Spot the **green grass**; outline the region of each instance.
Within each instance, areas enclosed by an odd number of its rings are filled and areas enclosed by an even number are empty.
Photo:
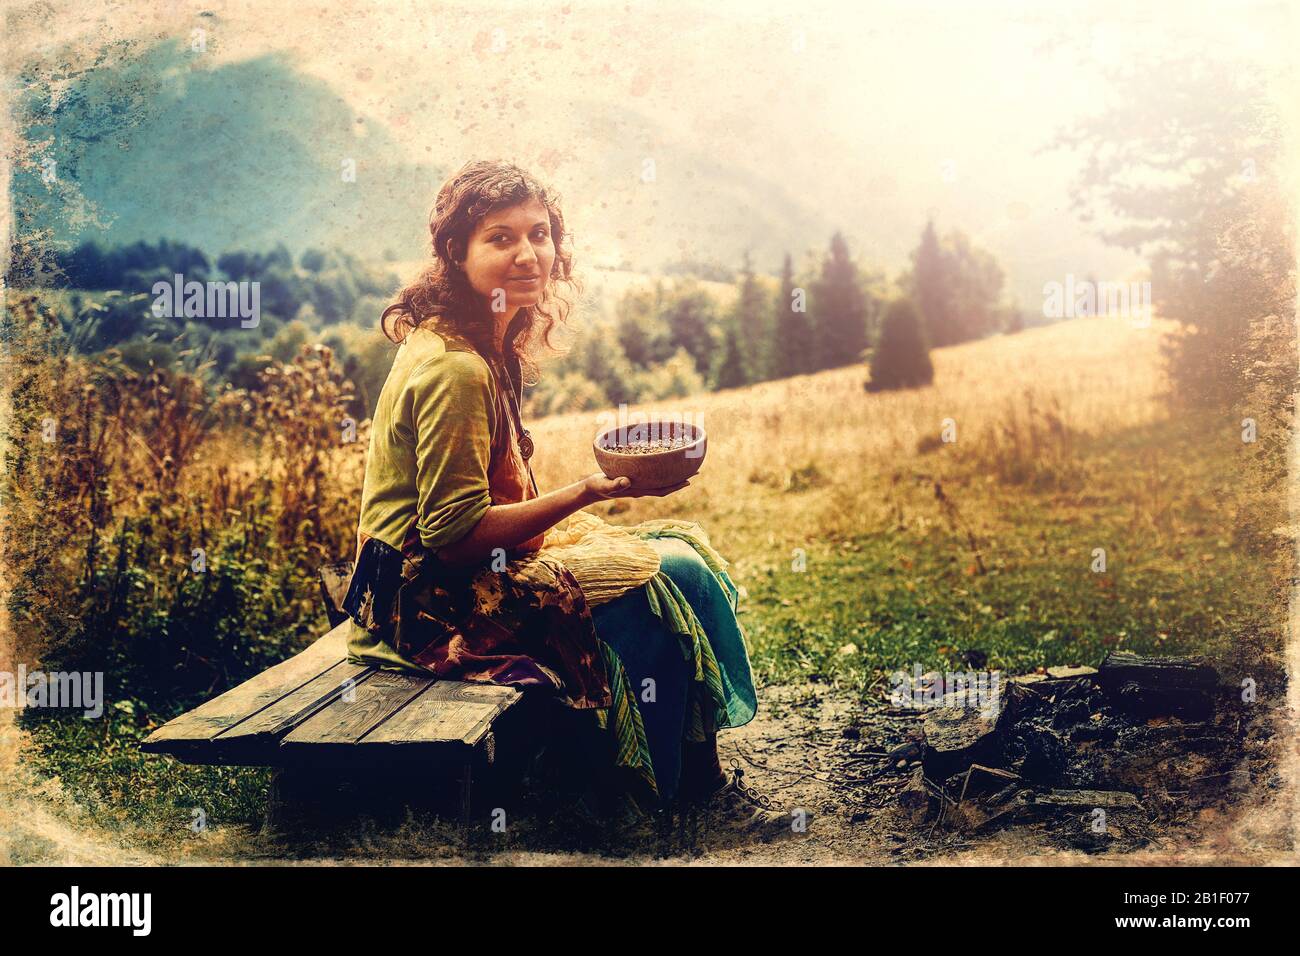
[[[1229,442],[1207,448],[1202,428],[1170,422],[1149,429],[1085,443],[1079,451],[1086,474],[1066,488],[1004,488],[959,465],[946,473],[943,489],[974,533],[987,573],[978,573],[967,535],[945,521],[933,496],[933,483],[916,482],[903,506],[906,526],[870,527],[834,541],[808,542],[805,571],[795,571],[788,556],[773,557],[739,578],[749,591],[749,609],[741,621],[754,644],[754,665],[767,681],[825,680],[865,689],[882,674],[901,668],[966,670],[961,652],[984,651],[990,668],[1018,673],[1056,664],[1097,664],[1108,650],[1169,654],[1204,653],[1223,660],[1242,636],[1262,634],[1280,646],[1285,604],[1277,591],[1284,572],[1285,546],[1265,533],[1283,520],[1282,502],[1253,500],[1248,511],[1240,510],[1235,490],[1242,459]],[[1106,572],[1092,571],[1094,547],[1106,549]]]
[[[198,808],[205,826],[261,823],[270,776],[268,768],[187,766],[171,758],[144,755],[137,746],[152,730],[145,716],[110,706],[101,720],[86,720],[76,716],[23,720],[37,746],[24,755],[40,775],[58,777],[65,791],[83,806],[93,824],[113,829],[126,825],[141,825],[154,832],[162,844],[192,834]],[[166,718],[158,714],[158,724]]]

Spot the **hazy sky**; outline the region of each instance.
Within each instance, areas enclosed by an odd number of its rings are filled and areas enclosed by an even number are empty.
[[[647,259],[647,234],[669,230],[680,248],[704,256],[752,224],[756,248],[766,249],[767,213],[803,220],[820,248],[834,226],[845,230],[858,257],[893,271],[903,264],[929,214],[942,229],[959,227],[997,254],[1022,300],[1065,270],[1120,278],[1141,264],[1087,236],[1069,210],[1068,187],[1080,157],[1042,150],[1058,128],[1106,103],[1104,71],[1183,46],[1212,48],[1264,66],[1281,65],[1297,24],[1291,4],[1099,3],[738,2],[676,3],[490,2],[459,5],[399,0],[371,9],[341,3],[106,3],[96,7],[83,3],[11,4],[13,10],[38,13],[47,31],[9,38],[17,47],[68,40],[184,35],[192,25],[205,25],[211,57],[232,62],[274,51],[290,54],[297,69],[326,83],[358,113],[383,129],[409,160],[455,165],[475,155],[514,159],[558,186],[587,261],[639,265]],[[726,171],[707,180],[738,183],[731,221],[692,221],[690,205],[671,202],[702,169],[702,157]],[[410,198],[416,229],[427,213],[431,193]],[[642,175],[647,160],[656,166],[652,185]]]

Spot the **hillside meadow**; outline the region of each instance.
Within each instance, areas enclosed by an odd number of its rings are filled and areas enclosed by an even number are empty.
[[[1096,664],[1107,650],[1210,654],[1231,670],[1243,658],[1276,657],[1285,613],[1284,507],[1277,491],[1262,496],[1250,476],[1265,445],[1242,442],[1241,421],[1176,414],[1164,399],[1162,342],[1173,322],[1137,328],[1122,320],[1093,318],[1066,322],[934,351],[934,386],[876,395],[864,392],[865,367],[854,366],[697,397],[641,412],[691,416],[709,431],[709,456],[690,487],[670,498],[611,501],[592,508],[616,524],[670,516],[702,523],[742,588],[740,611],[760,685],[788,687],[787,704],[816,683],[862,701],[876,700],[893,669],[985,667],[1019,673],[1054,664]],[[28,730],[24,775],[84,824],[109,828],[134,846],[171,854],[189,837],[186,806],[202,806],[224,835],[200,853],[238,857],[249,850],[236,831],[259,823],[269,773],[262,769],[194,768],[140,755],[134,744],[173,713],[128,702],[102,722],[38,722]],[[595,471],[590,444],[603,422],[589,412],[534,421],[537,478],[543,491]],[[328,453],[323,497],[342,502],[330,515],[344,516],[360,494],[365,427],[355,442]],[[238,463],[239,443],[216,433],[201,454],[232,482],[303,480],[265,460]],[[326,630],[324,614],[312,607],[309,581],[290,597],[302,608],[294,630],[305,640]],[[349,525],[316,536],[338,548],[355,529]],[[60,839],[51,835],[26,844],[56,857]]]
[[[1160,342],[1174,325],[1157,321],[1142,329],[1118,319],[1084,319],[935,351],[935,384],[927,389],[865,394],[861,368],[846,368],[709,395],[655,411],[693,415],[709,431],[709,456],[691,487],[666,500],[647,499],[597,506],[621,524],[665,514],[702,522],[748,592],[742,617],[767,680],[828,679],[864,689],[885,669],[940,666],[976,651],[988,655],[988,666],[1019,671],[1052,664],[1096,663],[1108,648],[1171,653],[1224,647],[1240,629],[1278,631],[1284,602],[1275,605],[1283,547],[1268,534],[1285,521],[1282,501],[1262,499],[1245,476],[1254,448],[1242,442],[1240,422],[1173,415],[1165,402]],[[573,478],[572,462],[595,433],[593,415],[549,418],[536,426],[540,483],[547,486]],[[1093,570],[1104,548],[1105,572]]]

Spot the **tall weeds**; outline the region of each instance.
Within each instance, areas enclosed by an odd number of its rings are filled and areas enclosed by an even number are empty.
[[[5,308],[1,365],[10,417],[5,429],[2,535],[10,617],[21,656],[50,668],[104,671],[108,696],[161,704],[187,702],[232,684],[290,652],[326,627],[316,592],[315,570],[322,562],[351,552],[365,447],[366,422],[347,428],[345,409],[351,390],[326,347],[305,347],[293,363],[273,363],[253,392],[213,385],[197,370],[178,365],[135,373],[114,350],[88,357],[76,354],[55,320],[33,298],[18,296]]]
[[[1068,423],[1059,397],[1051,393],[1043,394],[1026,387],[1019,396],[1002,402],[997,413],[989,417],[982,432],[958,443],[960,452],[980,471],[995,476],[1002,484],[1027,486],[1037,488],[1065,488],[1075,486],[1087,476],[1077,446],[1077,436]]]

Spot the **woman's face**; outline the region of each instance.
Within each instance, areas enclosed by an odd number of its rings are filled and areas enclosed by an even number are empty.
[[[545,207],[537,199],[528,202],[491,212],[484,216],[468,240],[464,270],[472,287],[485,298],[493,311],[512,314],[518,308],[538,303],[549,280],[555,256],[549,216]]]

